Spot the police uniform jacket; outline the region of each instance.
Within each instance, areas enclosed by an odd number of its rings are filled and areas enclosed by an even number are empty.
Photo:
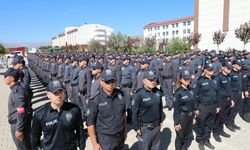
[[[11,87],[11,91],[9,96],[8,105],[8,120],[10,124],[16,124],[16,131],[23,131],[25,127],[26,123],[28,107],[28,102],[26,94],[24,90],[19,84],[18,82]]]
[[[35,149],[41,145],[44,150],[71,150],[76,149],[78,143],[81,150],[83,150],[85,146],[85,139],[83,131],[83,123],[81,115],[81,111],[77,105],[68,102],[64,102],[59,112],[51,107],[51,103],[50,102],[38,108],[33,117],[32,130],[32,148]],[[40,139],[43,132],[43,139],[41,144]]]
[[[87,126],[89,126],[94,125],[97,133],[108,135],[120,135],[124,134],[125,130],[125,112],[126,108],[124,96],[121,90],[115,89],[114,88],[112,96],[107,95],[101,88],[100,91],[90,102],[89,106],[89,110],[90,112],[86,122]]]
[[[158,88],[155,88],[151,91],[148,90],[144,87],[136,91],[135,95],[133,96],[132,105],[132,128],[135,130],[139,130],[143,123],[151,123],[158,122],[159,124],[164,121],[162,120],[164,119],[163,115],[162,100],[161,101],[163,94]]]
[[[193,89],[188,87],[187,89],[181,87],[177,89],[174,95],[175,100],[174,105],[174,115],[173,113],[174,124],[176,125],[180,124],[181,120],[181,115],[184,114],[191,114],[191,116],[194,116],[193,113],[196,100],[196,96],[194,94]]]

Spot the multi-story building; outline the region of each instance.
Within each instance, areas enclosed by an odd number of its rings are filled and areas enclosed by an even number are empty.
[[[194,28],[194,32],[201,34],[201,40],[197,46],[202,50],[207,49],[211,50],[212,49],[216,49],[216,45],[213,42],[213,33],[220,30],[227,33],[223,43],[219,46],[221,50],[225,50],[229,48],[235,48],[240,50],[243,49],[243,44],[240,40],[235,37],[235,29],[240,27],[240,25],[250,20],[250,0],[195,0],[195,8],[194,17],[195,23]],[[247,44],[245,49],[250,50],[250,44]]]
[[[193,32],[194,26],[194,18],[191,16],[187,17],[186,17],[175,19],[162,22],[157,22],[151,23],[145,26],[144,27],[144,38],[148,38],[155,37],[157,41],[157,43],[162,42],[169,41],[173,38],[179,38],[181,39],[185,37],[189,36],[189,34]]]
[[[110,27],[100,24],[86,24],[76,27],[72,26],[70,27],[66,27],[64,32],[52,38],[52,46],[58,46],[60,47],[68,45],[88,45],[89,41],[92,39],[99,41],[101,44],[105,44],[109,35],[111,35],[114,30]]]

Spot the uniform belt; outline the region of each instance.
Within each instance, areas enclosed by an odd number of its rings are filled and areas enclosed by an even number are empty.
[[[180,112],[181,115],[185,115],[192,116],[193,114],[193,112],[185,112],[184,111]]]
[[[155,128],[155,127],[160,125],[160,121],[156,121],[152,123],[142,123],[142,127],[146,127],[147,129],[151,129]]]

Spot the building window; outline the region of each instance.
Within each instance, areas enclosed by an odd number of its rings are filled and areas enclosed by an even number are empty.
[[[175,24],[172,24],[172,28],[176,27],[175,26]]]
[[[160,26],[158,26],[158,30],[160,30]]]
[[[166,29],[168,29],[168,25],[166,25]]]
[[[187,24],[190,25],[191,25],[191,21],[187,21]]]
[[[163,36],[165,36],[165,32],[163,32]]]
[[[176,27],[178,27],[178,23],[176,23]]]
[[[150,28],[150,31],[152,31],[152,28]]]
[[[186,26],[186,22],[183,22],[183,26]]]
[[[165,39],[164,38],[162,42],[165,43]]]
[[[168,34],[168,30],[166,33],[166,37]]]
[[[160,33],[158,33],[158,36],[160,36]]]
[[[178,30],[176,30],[176,35],[178,35]]]
[[[148,28],[148,31],[150,31],[150,28]]]
[[[162,28],[165,29],[165,25],[163,25]]]
[[[183,29],[183,34],[186,34],[186,29]]]
[[[176,34],[175,33],[175,31],[172,31],[172,35]]]
[[[191,33],[191,30],[189,29],[187,29],[187,33]]]

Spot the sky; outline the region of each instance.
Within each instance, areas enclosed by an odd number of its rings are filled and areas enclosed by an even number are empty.
[[[91,24],[92,23],[97,23],[109,26],[115,30],[115,32],[120,32],[129,36],[143,35],[143,27],[152,22],[159,22],[182,17],[190,16],[194,16],[194,0],[120,0],[0,0],[0,42],[10,43],[31,42],[38,42],[51,41],[51,38],[63,32],[65,27],[70,26],[79,26],[85,23]]]

